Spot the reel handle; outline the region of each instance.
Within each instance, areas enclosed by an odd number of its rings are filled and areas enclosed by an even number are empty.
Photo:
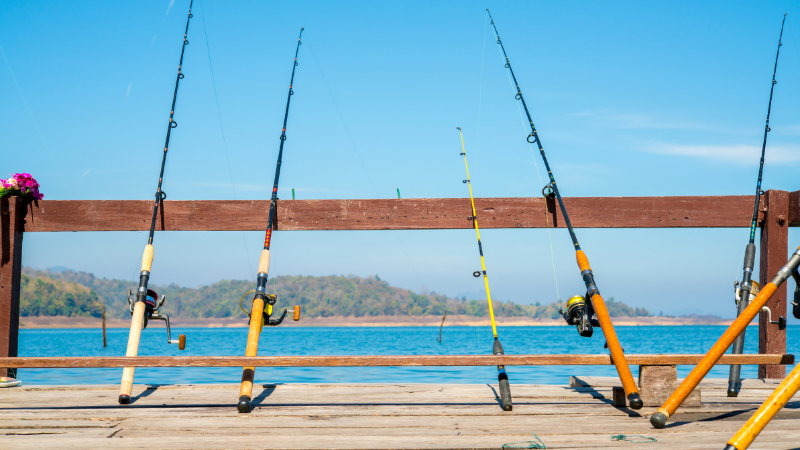
[[[299,321],[300,319],[300,311],[301,309],[299,305],[295,305],[297,306],[294,306],[294,311],[293,320],[295,321]]]

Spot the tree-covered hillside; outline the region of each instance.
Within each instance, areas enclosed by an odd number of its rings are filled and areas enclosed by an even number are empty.
[[[271,279],[269,287],[278,297],[277,308],[290,308],[295,305],[301,305],[305,317],[401,315],[428,315],[457,314],[480,317],[489,315],[485,300],[454,298],[433,292],[422,294],[392,286],[377,277],[334,276],[281,276]],[[99,315],[99,304],[106,304],[108,317],[121,318],[129,317],[126,297],[128,289],[135,289],[137,284],[122,280],[98,278],[89,273],[66,270],[58,272],[36,270],[25,268],[26,285],[40,283],[54,288],[23,289],[22,304],[36,307],[26,307],[26,315]],[[150,285],[157,293],[168,296],[163,311],[179,318],[219,318],[245,315],[239,308],[239,301],[242,295],[253,288],[254,282],[242,280],[225,280],[197,288],[186,288],[174,284],[166,286]],[[499,317],[526,317],[554,319],[558,317],[558,303],[527,305],[493,300],[495,315]],[[645,308],[633,308],[609,298],[607,304],[611,315],[619,317],[651,316]],[[63,292],[53,298],[76,298],[72,303],[59,300],[58,308],[45,309],[46,292]],[[76,297],[79,291],[86,297]]]
[[[100,317],[102,305],[96,292],[81,284],[55,279],[45,276],[32,277],[22,273],[20,287],[21,291],[20,316],[41,316]]]

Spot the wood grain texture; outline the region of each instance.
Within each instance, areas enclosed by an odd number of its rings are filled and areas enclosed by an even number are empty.
[[[18,344],[19,312],[21,270],[22,260],[23,223],[25,203],[20,197],[10,197],[0,199],[0,357],[17,357]],[[0,365],[0,376],[14,376],[16,372]]]
[[[50,448],[84,450],[91,449],[220,449],[270,448],[325,449],[360,448],[409,449],[500,448],[505,443],[530,441],[534,432],[551,448],[639,449],[643,445],[609,439],[612,434],[638,434],[657,438],[657,442],[646,444],[646,449],[720,449],[772,390],[759,389],[759,397],[736,399],[737,403],[729,403],[723,388],[703,397],[703,407],[683,410],[675,415],[679,425],[654,431],[646,418],[655,409],[646,407],[638,414],[611,405],[612,388],[569,388],[565,386],[514,384],[515,411],[501,412],[496,396],[497,384],[288,384],[258,385],[254,391],[258,404],[249,415],[235,413],[236,384],[222,385],[134,385],[133,405],[116,405],[116,386],[27,386],[3,390],[0,399],[0,447],[17,450]],[[776,416],[752,447],[783,449],[796,446],[800,436],[796,423],[799,411],[790,405]]]
[[[789,226],[800,226],[800,191],[794,191],[789,194],[789,212],[788,216]]]
[[[243,357],[239,356],[151,357],[32,357],[0,358],[0,367],[35,368],[87,368],[110,367],[313,367],[359,367],[382,366],[494,366],[501,365],[518,366],[561,365],[613,365],[610,355],[505,355],[501,356],[485,355],[386,355],[384,356],[263,356]],[[630,354],[626,356],[628,364],[649,365],[673,364],[678,365],[696,365],[704,355],[666,355]],[[719,359],[718,364],[794,364],[794,355],[761,355],[745,354],[739,355],[727,354]]]
[[[764,207],[766,214],[761,227],[760,254],[760,265],[759,274],[761,286],[765,286],[788,260],[788,237],[789,193],[784,191],[777,191],[769,190],[764,197]],[[759,353],[768,354],[781,354],[786,352],[786,330],[780,330],[777,324],[768,324],[768,314],[761,312],[759,316]],[[771,311],[772,320],[777,321],[779,317],[787,315],[787,282],[779,287],[766,304]],[[759,365],[759,378],[772,378],[781,379],[786,376],[785,367],[780,365]]]
[[[469,198],[421,199],[323,200],[278,200],[274,228],[278,230],[384,230],[461,229],[472,228]],[[584,197],[563,199],[573,224],[576,228],[663,228],[686,227],[748,227],[752,216],[752,196],[698,196],[694,197]],[[29,209],[24,230],[30,232],[103,231],[148,231],[152,212],[152,201],[102,200],[43,200]],[[159,211],[158,229],[164,231],[262,231],[266,229],[269,201],[165,201]],[[547,228],[546,213],[551,226],[565,227],[560,209],[540,198],[475,198],[477,213],[481,228]]]

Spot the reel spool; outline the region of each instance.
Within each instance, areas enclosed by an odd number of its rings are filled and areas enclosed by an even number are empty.
[[[186,336],[183,334],[179,335],[179,340],[171,340],[171,331],[169,318],[168,314],[159,313],[159,309],[165,303],[166,295],[159,297],[155,291],[148,289],[145,301],[145,312],[143,319],[142,329],[146,329],[150,320],[161,320],[165,321],[168,338],[168,344],[178,344],[180,350],[185,350]],[[129,289],[128,294],[129,312],[133,315],[135,300],[135,296]]]
[[[748,300],[748,304],[753,301],[760,291],[760,283],[756,281],[751,281],[751,288],[750,295]],[[740,286],[738,280],[735,284],[735,303],[737,307],[741,299]]]
[[[584,337],[591,337],[593,333],[593,322],[592,318],[593,312],[590,302],[586,301],[585,297],[578,295],[569,299],[567,303],[567,311],[559,310],[559,311],[569,325],[575,325],[580,335]]]

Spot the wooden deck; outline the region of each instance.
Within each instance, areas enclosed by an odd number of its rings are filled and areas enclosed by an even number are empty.
[[[725,392],[727,380],[708,380],[701,384],[703,407],[680,409],[664,430],[654,430],[647,420],[656,408],[645,408],[638,412],[611,406],[611,387],[619,382],[612,378],[579,377],[584,387],[545,385],[512,385],[514,411],[504,413],[499,406],[496,385],[408,384],[342,385],[294,384],[258,385],[254,390],[254,412],[240,415],[235,408],[239,385],[188,385],[134,386],[132,405],[117,405],[118,386],[25,386],[0,390],[0,449],[178,448],[182,449],[265,448],[500,448],[503,444],[530,440],[535,432],[549,448],[645,448],[720,449],[775,387],[778,381],[746,380],[739,399],[727,399]],[[800,397],[795,397],[758,438],[751,449],[788,449],[800,446]],[[612,434],[640,434],[656,438],[658,442],[647,444],[611,441]]]

